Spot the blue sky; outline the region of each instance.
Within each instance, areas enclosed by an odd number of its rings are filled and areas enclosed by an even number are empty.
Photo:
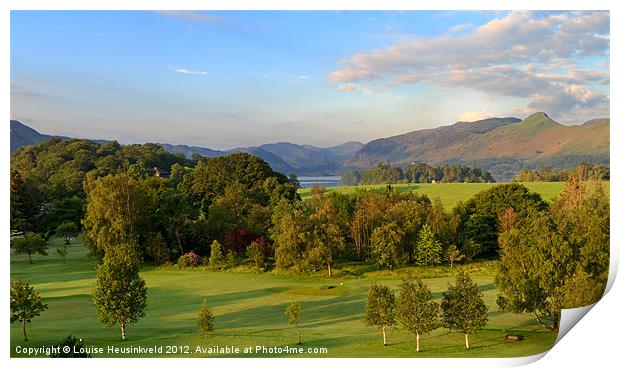
[[[609,115],[609,14],[605,12],[443,12],[230,11],[226,12],[182,11],[159,12],[137,11],[12,11],[11,16],[11,116],[42,132],[92,138],[117,139],[122,143],[147,142],[180,143],[222,149],[280,141],[327,146],[353,140],[365,141],[415,130],[491,116],[525,116],[536,111],[545,111],[560,123],[571,124]]]

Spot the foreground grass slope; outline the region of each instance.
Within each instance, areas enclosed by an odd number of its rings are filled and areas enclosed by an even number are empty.
[[[472,197],[477,193],[502,183],[446,183],[428,184],[424,184],[397,184],[391,185],[396,189],[401,192],[413,191],[422,194],[426,194],[432,199],[438,197],[442,200],[446,210],[450,210],[460,201],[466,201]],[[544,200],[549,200],[558,196],[564,187],[565,182],[533,182],[531,183],[523,183],[530,191],[539,193]],[[343,193],[355,193],[356,190],[365,189],[374,190],[384,192],[386,185],[381,184],[379,185],[353,186],[346,186],[326,188],[327,191],[337,191]],[[297,191],[303,200],[310,197],[310,188],[304,188]],[[609,189],[609,181],[606,185]]]
[[[390,329],[388,346],[384,348],[378,330],[364,325],[362,317],[368,285],[377,281],[396,287],[405,273],[423,277],[438,301],[449,283],[454,283],[453,273],[449,267],[412,267],[391,271],[375,271],[374,266],[346,265],[331,279],[315,276],[296,276],[236,271],[209,272],[202,269],[183,271],[172,268],[145,268],[142,273],[148,288],[148,305],[146,317],[128,328],[128,341],[121,341],[118,328],[104,328],[98,323],[96,310],[90,295],[95,283],[95,260],[87,256],[87,250],[81,240],[70,246],[67,261],[52,254],[61,241],[54,239],[50,247],[50,257],[36,256],[32,265],[27,263],[24,256],[11,256],[11,279],[22,278],[30,281],[50,308],[28,326],[30,341],[23,343],[20,326],[11,326],[11,353],[14,357],[16,345],[35,347],[54,344],[70,334],[84,339],[87,346],[119,346],[189,345],[192,352],[196,346],[236,346],[241,348],[259,345],[270,347],[297,346],[294,328],[288,325],[284,310],[286,305],[295,299],[303,303],[302,331],[304,342],[303,347],[327,347],[328,354],[308,356],[323,357],[506,357],[533,355],[551,349],[557,335],[541,328],[531,315],[517,315],[499,312],[495,302],[497,293],[493,283],[494,263],[488,262],[464,265],[484,292],[485,303],[490,307],[488,326],[471,337],[472,349],[466,352],[462,334],[441,329],[422,339],[422,352],[415,354],[415,337],[406,331]],[[203,338],[196,322],[197,312],[205,296],[216,315],[215,330],[209,338]],[[526,340],[518,343],[505,342],[507,333],[517,333],[526,336]]]

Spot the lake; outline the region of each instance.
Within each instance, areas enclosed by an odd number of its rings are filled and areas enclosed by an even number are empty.
[[[333,187],[342,186],[341,176],[299,176],[298,180],[302,188],[309,188],[316,184],[320,184],[323,187]]]

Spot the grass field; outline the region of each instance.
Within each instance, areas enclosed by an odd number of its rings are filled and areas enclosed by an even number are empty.
[[[107,347],[150,346],[176,346],[177,356],[234,356],[229,354],[179,354],[185,345],[193,353],[196,347],[233,346],[241,348],[241,353],[235,356],[252,357],[278,356],[309,357],[511,357],[538,354],[551,348],[557,336],[541,328],[531,315],[517,315],[499,312],[495,303],[497,292],[493,284],[494,262],[483,262],[465,266],[484,293],[485,302],[490,308],[488,325],[470,338],[473,349],[466,351],[462,334],[441,329],[421,339],[423,352],[415,354],[415,336],[405,331],[394,329],[389,330],[389,346],[383,347],[378,329],[365,326],[362,319],[367,288],[373,281],[397,286],[404,273],[422,277],[439,301],[448,284],[454,280],[452,271],[447,267],[412,267],[391,271],[375,271],[374,266],[352,265],[340,267],[335,277],[278,275],[274,273],[253,273],[246,270],[211,272],[201,269],[180,271],[173,268],[144,268],[141,273],[148,287],[148,306],[145,318],[128,328],[128,341],[121,341],[118,328],[105,328],[98,323],[96,309],[90,297],[95,281],[95,260],[89,257],[81,239],[70,246],[66,262],[55,255],[55,248],[61,245],[60,239],[52,239],[49,256],[35,256],[33,265],[28,264],[25,256],[11,256],[11,278],[30,280],[50,308],[28,326],[30,342],[23,342],[20,326],[16,324],[11,326],[11,355],[16,357],[16,346],[35,347],[55,344],[70,334],[84,339],[87,346]],[[300,300],[303,306],[302,331],[304,341],[303,348],[327,348],[327,354],[243,354],[243,348],[256,346],[297,348],[295,330],[288,323],[284,311],[286,305],[293,300]],[[202,337],[195,321],[200,304],[206,296],[215,314],[215,330],[209,338]],[[527,338],[517,343],[506,342],[504,336],[509,333],[519,333]],[[151,355],[112,355],[105,352],[94,356],[155,356]],[[337,287],[327,289],[328,284]]]
[[[451,209],[457,204],[459,200],[465,201],[472,197],[479,192],[500,184],[502,183],[440,183],[436,184],[397,184],[391,185],[396,189],[402,192],[413,191],[422,194],[428,195],[432,200],[437,197],[441,198],[446,209]],[[538,193],[547,201],[557,196],[563,190],[565,182],[533,182],[531,183],[523,183],[530,191]],[[327,191],[337,191],[343,193],[353,193],[361,188],[370,189],[382,192],[385,191],[385,185],[369,185],[365,186],[347,186],[327,188]],[[310,188],[305,188],[298,191],[303,200],[310,197]],[[609,182],[606,182],[607,188],[609,188]]]

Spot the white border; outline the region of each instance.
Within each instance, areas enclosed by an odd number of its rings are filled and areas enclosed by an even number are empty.
[[[561,2],[521,0],[436,1],[420,0],[416,1],[392,0],[377,1],[365,0],[317,0],[313,1],[301,0],[243,0],[209,1],[177,0],[173,2],[164,0],[87,0],[5,0],[0,2],[0,80],[2,84],[0,109],[5,117],[10,117],[10,61],[9,57],[10,27],[10,10],[92,10],[175,9],[196,10],[200,9],[227,10],[241,9],[254,10],[288,9],[297,10],[372,10],[379,9],[402,10],[523,10],[568,9],[577,10],[594,9],[611,10],[611,27],[612,35],[618,24],[617,7],[619,2],[593,0],[587,1],[566,0]],[[386,364],[397,367],[414,365],[421,367],[455,365],[461,367],[488,367],[522,365],[537,361],[535,367],[601,365],[606,366],[615,359],[620,320],[617,315],[620,308],[620,297],[617,288],[609,290],[617,274],[618,256],[618,220],[617,181],[611,180],[612,231],[611,238],[612,250],[608,294],[540,361],[541,356],[512,359],[323,359],[319,361],[312,359],[220,359],[216,361],[199,359],[133,359],[123,363],[164,367],[177,364],[187,366],[238,366],[250,364],[260,367],[288,367],[292,365],[304,367],[313,367],[317,365],[354,365],[360,367],[373,367]],[[9,130],[6,124],[0,139],[6,153],[1,155],[0,184],[3,223],[9,225]],[[28,359],[15,359],[5,362],[12,366],[25,367],[42,363],[54,367],[82,367],[86,361],[49,359],[33,362]],[[0,298],[0,305],[5,312],[9,310],[8,295],[10,260],[8,256],[9,229],[6,225],[2,230],[5,243],[4,271],[1,275],[5,298]],[[619,168],[614,157],[619,157],[618,140],[618,130],[611,124],[611,166],[612,176],[616,176]],[[2,338],[0,345],[3,360],[9,360],[9,321],[6,317],[2,319]],[[115,363],[108,359],[93,359],[88,361],[89,365],[105,367]],[[610,97],[614,95],[619,81],[611,70]],[[611,36],[611,66],[618,58],[618,51]],[[618,112],[612,101],[610,119],[615,122]]]

